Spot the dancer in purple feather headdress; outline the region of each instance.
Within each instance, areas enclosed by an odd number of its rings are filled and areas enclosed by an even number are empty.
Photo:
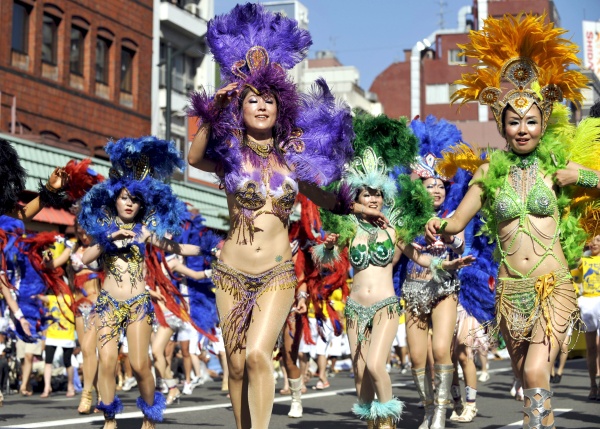
[[[229,367],[229,387],[237,428],[268,428],[274,396],[274,384],[271,356],[273,348],[294,300],[296,281],[287,230],[293,203],[299,190],[317,204],[339,213],[364,212],[368,219],[383,226],[388,220],[378,211],[353,202],[347,190],[337,195],[318,189],[341,176],[342,167],[352,154],[350,142],[353,136],[349,107],[336,102],[324,80],[317,81],[312,95],[301,96],[285,72],[304,58],[311,43],[310,33],[297,27],[297,22],[278,14],[268,13],[260,4],[237,5],[230,13],[215,18],[209,23],[207,41],[216,60],[221,65],[221,75],[226,84],[211,98],[201,91],[192,95],[190,115],[199,118],[201,126],[189,151],[188,159],[191,165],[219,176],[226,191],[230,213],[231,228],[219,259],[213,266],[213,280],[217,288],[217,302],[226,348]]]

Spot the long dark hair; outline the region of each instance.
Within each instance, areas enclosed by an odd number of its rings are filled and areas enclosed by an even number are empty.
[[[25,189],[26,174],[25,170],[21,166],[19,157],[16,151],[8,141],[0,138],[0,182],[2,185],[2,189],[0,192],[0,215],[12,212],[15,208],[18,202],[20,193]]]

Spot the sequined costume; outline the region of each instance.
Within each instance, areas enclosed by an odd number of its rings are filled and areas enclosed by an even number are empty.
[[[263,293],[270,291],[292,289],[296,287],[297,281],[293,261],[286,261],[263,273],[256,275],[247,274],[227,265],[220,261],[214,261],[212,279],[215,286],[233,296],[235,303],[228,314],[220,316],[222,330],[225,342],[235,350],[245,349],[245,336],[252,318],[252,312],[256,309],[260,311],[257,301]]]
[[[408,265],[409,273],[402,287],[402,297],[406,303],[405,309],[407,312],[417,316],[431,314],[432,310],[438,302],[450,295],[458,293],[460,289],[460,282],[456,273],[446,273],[443,281],[437,281],[433,278],[427,279],[422,278],[430,274],[429,269],[424,268],[409,260]],[[424,253],[430,254],[433,257],[439,257],[445,260],[450,254],[443,243],[436,241],[437,246],[424,248]]]
[[[373,321],[377,312],[385,307],[389,316],[400,314],[401,309],[398,297],[392,296],[378,302],[370,306],[364,306],[355,301],[350,298],[348,298],[345,309],[345,313],[349,327],[356,323],[358,334],[358,341],[361,342],[365,341],[368,337],[369,331],[373,325]]]
[[[149,293],[145,292],[123,301],[119,301],[112,297],[106,290],[102,290],[99,295],[93,313],[96,317],[96,327],[98,331],[108,328],[109,332],[99,337],[99,342],[102,347],[108,343],[112,339],[125,334],[129,325],[135,322],[145,319],[150,326],[153,323],[154,317],[153,307]]]

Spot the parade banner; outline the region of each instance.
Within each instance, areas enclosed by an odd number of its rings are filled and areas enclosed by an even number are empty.
[[[584,68],[589,69],[594,71],[596,75],[600,78],[600,22],[596,21],[583,21],[583,44],[584,48],[583,53],[584,54],[583,58]]]

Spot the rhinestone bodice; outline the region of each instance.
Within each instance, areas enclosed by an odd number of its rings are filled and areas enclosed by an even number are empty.
[[[504,182],[494,202],[493,209],[498,223],[523,216],[527,214],[538,216],[553,216],[557,209],[557,201],[554,193],[544,182],[538,173],[533,186],[527,195],[525,205],[507,178]]]
[[[381,267],[386,266],[392,262],[394,255],[394,244],[387,230],[384,231],[387,237],[382,241],[376,241],[377,235],[374,236],[374,240],[370,238],[366,244],[361,243],[361,244],[354,245],[354,239],[351,244],[349,252],[349,257],[351,265],[358,270],[364,270],[370,265],[379,266]],[[376,233],[378,229],[374,226],[375,230]]]

